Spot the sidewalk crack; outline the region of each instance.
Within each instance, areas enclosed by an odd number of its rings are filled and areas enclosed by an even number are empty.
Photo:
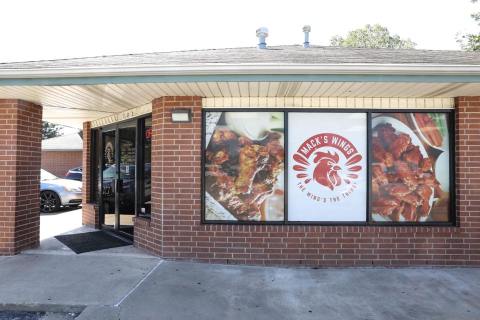
[[[122,302],[127,298],[148,278],[164,261],[165,260],[161,260],[139,281],[128,293],[115,304],[114,303],[114,307],[119,307]]]

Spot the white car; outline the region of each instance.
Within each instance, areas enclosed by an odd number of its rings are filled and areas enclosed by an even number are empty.
[[[40,206],[41,212],[46,213],[57,211],[61,206],[68,207],[78,207],[82,202],[82,182],[59,178],[45,170],[41,169]]]

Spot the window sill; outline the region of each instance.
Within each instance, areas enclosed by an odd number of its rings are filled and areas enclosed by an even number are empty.
[[[137,224],[145,226],[150,226],[151,221],[151,217],[141,216],[135,216],[133,219],[135,225]]]

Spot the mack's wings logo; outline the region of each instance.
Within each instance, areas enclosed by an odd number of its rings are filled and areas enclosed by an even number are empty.
[[[348,196],[356,187],[355,180],[359,178],[359,172],[363,169],[359,163],[362,159],[362,155],[358,153],[356,147],[347,139],[339,135],[331,133],[322,133],[311,137],[301,144],[297,151],[293,156],[294,161],[293,170],[297,172],[296,177],[300,180],[298,186],[302,191],[306,191],[308,197],[313,198],[318,201],[326,201],[326,199],[336,195],[331,192],[335,191],[339,191],[343,197]],[[317,187],[311,186],[318,183]]]

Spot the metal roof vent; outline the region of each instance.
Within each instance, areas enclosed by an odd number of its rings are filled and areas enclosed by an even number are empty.
[[[259,39],[258,48],[261,49],[266,49],[266,44],[265,40],[267,36],[268,38],[268,29],[265,27],[260,27],[260,28],[256,30],[256,35]]]
[[[309,33],[311,30],[311,26],[309,25],[305,25],[302,30],[303,30],[304,34],[304,40],[303,47],[305,48],[309,48],[310,46],[309,37]]]

